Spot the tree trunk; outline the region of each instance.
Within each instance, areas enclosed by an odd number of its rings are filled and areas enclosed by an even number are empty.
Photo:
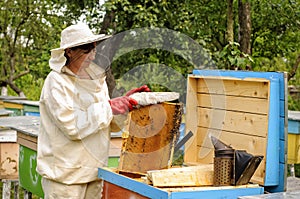
[[[13,89],[18,95],[18,96],[22,97],[26,97],[23,91],[12,82],[9,82],[8,84],[12,90]]]
[[[233,29],[234,24],[234,20],[233,17],[234,19],[233,10],[233,0],[228,0],[227,15],[227,39],[228,43],[230,43],[234,42],[234,27]]]
[[[250,1],[248,0],[239,0],[238,3],[239,24],[239,37],[240,51],[241,51],[247,54],[251,55],[251,10]],[[251,66],[248,66],[248,69],[251,70]]]

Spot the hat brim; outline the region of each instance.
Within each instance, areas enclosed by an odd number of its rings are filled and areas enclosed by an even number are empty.
[[[75,43],[71,43],[58,48],[52,49],[49,51],[59,51],[78,46],[91,43],[107,39],[111,37],[111,35],[107,35],[102,34],[98,35],[94,35],[93,37],[85,38],[84,40],[78,41]]]

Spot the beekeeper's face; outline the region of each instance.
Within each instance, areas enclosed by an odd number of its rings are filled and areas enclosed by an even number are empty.
[[[80,46],[74,47],[66,50],[66,52],[68,60],[67,65],[70,67],[74,67],[78,69],[76,70],[80,70],[84,68],[87,68],[95,58],[96,52],[95,43],[90,43],[92,44],[87,44]]]

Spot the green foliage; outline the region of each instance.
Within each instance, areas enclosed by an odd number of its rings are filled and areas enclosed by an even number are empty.
[[[300,8],[300,1],[264,0],[259,0],[251,1],[252,39],[251,37],[252,56],[242,53],[239,49],[239,45],[237,42],[239,35],[238,19],[237,14],[238,10],[238,1],[234,1],[234,27],[235,43],[228,44],[225,37],[226,33],[227,11],[227,2],[214,0],[208,1],[198,1],[194,0],[182,1],[177,0],[173,1],[156,1],[108,0],[105,4],[106,11],[115,13],[115,19],[110,31],[118,33],[123,31],[140,27],[162,27],[171,29],[180,32],[189,36],[200,44],[208,51],[216,65],[217,68],[226,69],[240,69],[245,70],[250,65],[254,71],[291,71],[296,59],[300,52],[299,44],[300,40],[299,20]],[[161,63],[173,67],[180,72],[189,73],[194,66],[181,64],[184,61],[172,58],[172,53],[161,56],[155,51],[150,52],[142,50],[137,53],[129,53],[113,63],[113,70],[116,77],[120,77],[134,66],[143,63],[149,63],[149,58],[155,57],[155,63]],[[288,84],[300,85],[299,69],[294,77]],[[166,55],[171,57],[165,60]],[[187,66],[189,69],[182,69]]]
[[[0,66],[0,84],[6,84],[12,79],[12,83],[23,91],[27,98],[37,100],[39,97],[43,80],[50,71],[48,64],[50,56],[50,49],[58,47],[60,39],[60,31],[69,24],[71,19],[66,17],[65,12],[70,12],[69,10],[65,11],[59,1],[45,0],[38,1],[30,0],[27,1],[19,0],[14,1],[1,1],[0,4],[1,8],[0,19],[0,41],[2,48],[1,47]],[[16,95],[16,91],[9,88],[9,95]]]
[[[223,66],[223,69],[233,69],[246,70],[248,65],[249,67],[253,62],[252,57],[251,59],[250,55],[244,53],[239,50],[239,44],[235,42],[227,44],[219,54],[219,62],[218,60],[219,65]]]
[[[288,110],[294,110],[299,111],[300,109],[300,98],[298,97],[293,97],[289,95],[288,98]]]
[[[238,10],[238,1],[234,1],[234,42],[230,44],[226,41],[227,1],[209,0],[200,1],[194,0],[176,0],[172,1],[160,0],[108,0],[101,6],[98,0],[63,0],[21,1],[23,0],[9,1],[5,0],[1,3],[0,25],[1,29],[0,42],[2,46],[0,60],[1,70],[10,63],[11,52],[15,54],[16,74],[29,69],[31,73],[22,77],[23,84],[19,79],[15,81],[17,85],[21,86],[28,98],[37,99],[42,81],[50,70],[48,64],[50,56],[49,50],[59,46],[60,31],[67,26],[81,19],[89,24],[95,31],[100,31],[104,14],[111,15],[108,32],[116,35],[125,31],[135,30],[139,28],[158,28],[170,30],[182,34],[201,45],[202,49],[191,47],[184,37],[166,33],[155,34],[149,37],[123,39],[119,46],[112,64],[113,73],[119,82],[126,81],[125,87],[133,86],[132,81],[137,81],[141,78],[152,80],[149,84],[153,90],[166,90],[170,89],[157,80],[162,76],[167,81],[174,81],[176,85],[180,84],[172,78],[177,78],[177,76],[169,77],[165,70],[159,71],[155,66],[167,66],[171,71],[175,71],[186,77],[195,67],[204,66],[225,69],[246,69],[250,65],[254,71],[291,71],[300,52],[300,20],[300,2],[295,0],[251,0],[251,14],[252,28],[251,45],[252,55],[245,55],[239,49],[238,38],[239,31],[237,14]],[[11,37],[2,37],[4,31],[18,29],[20,34],[16,40]],[[293,77],[288,84],[300,85],[299,69]],[[294,109],[299,109],[297,99],[289,99],[289,105]],[[139,76],[133,75],[131,80],[124,77],[133,71]],[[0,80],[10,76],[1,72]],[[143,65],[144,73],[140,74],[137,70]],[[31,90],[24,84],[31,84]],[[131,44],[135,48],[128,48]]]

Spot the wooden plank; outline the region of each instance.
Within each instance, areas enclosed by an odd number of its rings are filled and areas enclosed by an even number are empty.
[[[14,144],[17,140],[17,134],[16,130],[13,129],[0,127],[0,143],[3,142],[14,142]]]
[[[298,134],[288,134],[288,151],[287,149],[288,155],[288,164],[299,164],[300,162],[300,135]]]
[[[197,114],[198,116],[197,101],[197,78],[189,77],[188,80],[187,94],[186,103],[186,114],[185,121],[186,119],[185,127],[186,125],[185,132],[186,134],[190,131],[196,134],[198,127],[198,121]],[[193,163],[197,162],[197,158],[195,154],[197,154],[197,141],[196,136],[194,136],[185,144],[184,161],[186,163]]]
[[[199,122],[197,126],[203,127],[223,130],[227,131],[238,132],[244,134],[255,135],[265,137],[267,136],[268,128],[268,115],[260,115],[248,113],[223,110],[203,108],[198,108],[198,113],[197,117]]]
[[[12,100],[12,102],[4,101],[4,106],[5,108],[16,109],[23,109],[23,104],[14,103]]]
[[[199,78],[197,82],[197,92],[204,93],[228,95],[241,96],[260,98],[268,99],[269,87],[269,80],[263,79],[250,78],[245,80],[245,79],[228,78],[216,77],[206,77],[204,78]]]
[[[202,163],[211,164],[213,163],[214,153],[214,148],[210,140],[210,136],[214,136],[218,139],[237,150],[245,150],[249,153],[253,155],[263,155],[264,157],[253,177],[256,179],[255,183],[263,184],[264,180],[265,168],[266,156],[267,138],[263,137],[248,135],[230,132],[216,130],[204,128],[199,128],[197,135],[198,146],[197,161]]]
[[[243,112],[268,115],[268,99],[259,98],[247,97],[232,96],[222,95],[210,94],[198,93],[197,98],[197,105],[201,107],[218,109]]]
[[[0,164],[1,168],[0,173],[0,178],[3,179],[16,179],[18,178],[18,174],[19,150],[19,145],[16,143],[1,143],[0,146],[0,160],[1,160]]]
[[[22,137],[18,137],[17,139],[17,143],[21,145],[31,149],[35,151],[37,151],[37,143],[35,142],[29,141],[31,140],[23,139]]]
[[[213,168],[213,164],[204,164],[202,165],[185,167],[177,168],[173,168],[160,170],[156,170],[148,171],[147,173],[148,177],[154,186],[159,187],[171,187],[194,186],[208,186],[213,185],[213,174],[214,176]]]
[[[266,157],[266,152],[261,153],[260,151],[265,149],[262,147],[266,147],[266,139],[261,138],[257,137],[253,137],[247,136],[243,137],[242,135],[237,134],[236,138],[234,138],[234,141],[227,143],[233,143],[232,146],[236,149],[241,150],[245,150],[249,153],[255,155],[264,155],[264,158],[262,162],[264,162]],[[198,163],[207,164],[211,164],[213,163],[214,153],[214,149],[212,146],[208,147],[204,145],[205,144],[209,145],[208,144],[209,140],[209,138],[207,138],[207,143],[203,143],[204,144],[202,145],[197,145],[197,153],[195,154]],[[219,138],[223,140],[230,140],[230,137],[234,136],[236,136],[229,133],[227,135],[223,132],[220,136]],[[239,138],[243,141],[241,141],[237,142]],[[249,150],[247,146],[247,144],[249,146]],[[257,146],[257,148],[254,147]],[[200,137],[199,140],[201,139]],[[260,163],[263,164],[265,163]]]
[[[203,147],[209,149],[214,149],[213,145],[211,141],[210,137],[213,136],[220,140],[228,145],[234,146],[233,147],[233,148],[241,150],[246,150],[250,153],[256,155],[264,155],[265,157],[267,141],[267,137],[263,137],[251,135],[242,134],[223,130],[210,129],[201,127],[199,127],[197,134],[197,146]],[[199,153],[197,158],[204,156]]]
[[[18,131],[17,133],[17,137],[20,138],[25,139],[23,140],[27,140],[31,142],[37,143],[37,137],[34,135],[25,134],[25,133]]]
[[[24,104],[24,112],[35,112],[39,113],[39,106],[30,105]]]
[[[300,121],[300,111],[290,111],[289,109],[288,114],[288,119],[291,120]]]
[[[145,171],[165,168],[169,168],[171,165],[173,154],[174,146],[179,136],[179,127],[181,122],[182,108],[182,104],[166,103],[153,105],[142,107],[131,112],[128,127],[128,135],[124,134],[125,136],[123,142],[120,159],[119,170],[129,172],[147,172]]]
[[[6,109],[5,110],[3,106],[2,108],[0,104],[0,117],[7,117],[13,114],[13,111],[11,111]]]
[[[110,183],[106,181],[104,181],[104,184],[102,194],[102,199],[117,198],[124,198],[145,199],[149,199],[148,197],[144,196],[141,195],[131,190],[129,190],[123,187],[115,185],[115,184]]]

